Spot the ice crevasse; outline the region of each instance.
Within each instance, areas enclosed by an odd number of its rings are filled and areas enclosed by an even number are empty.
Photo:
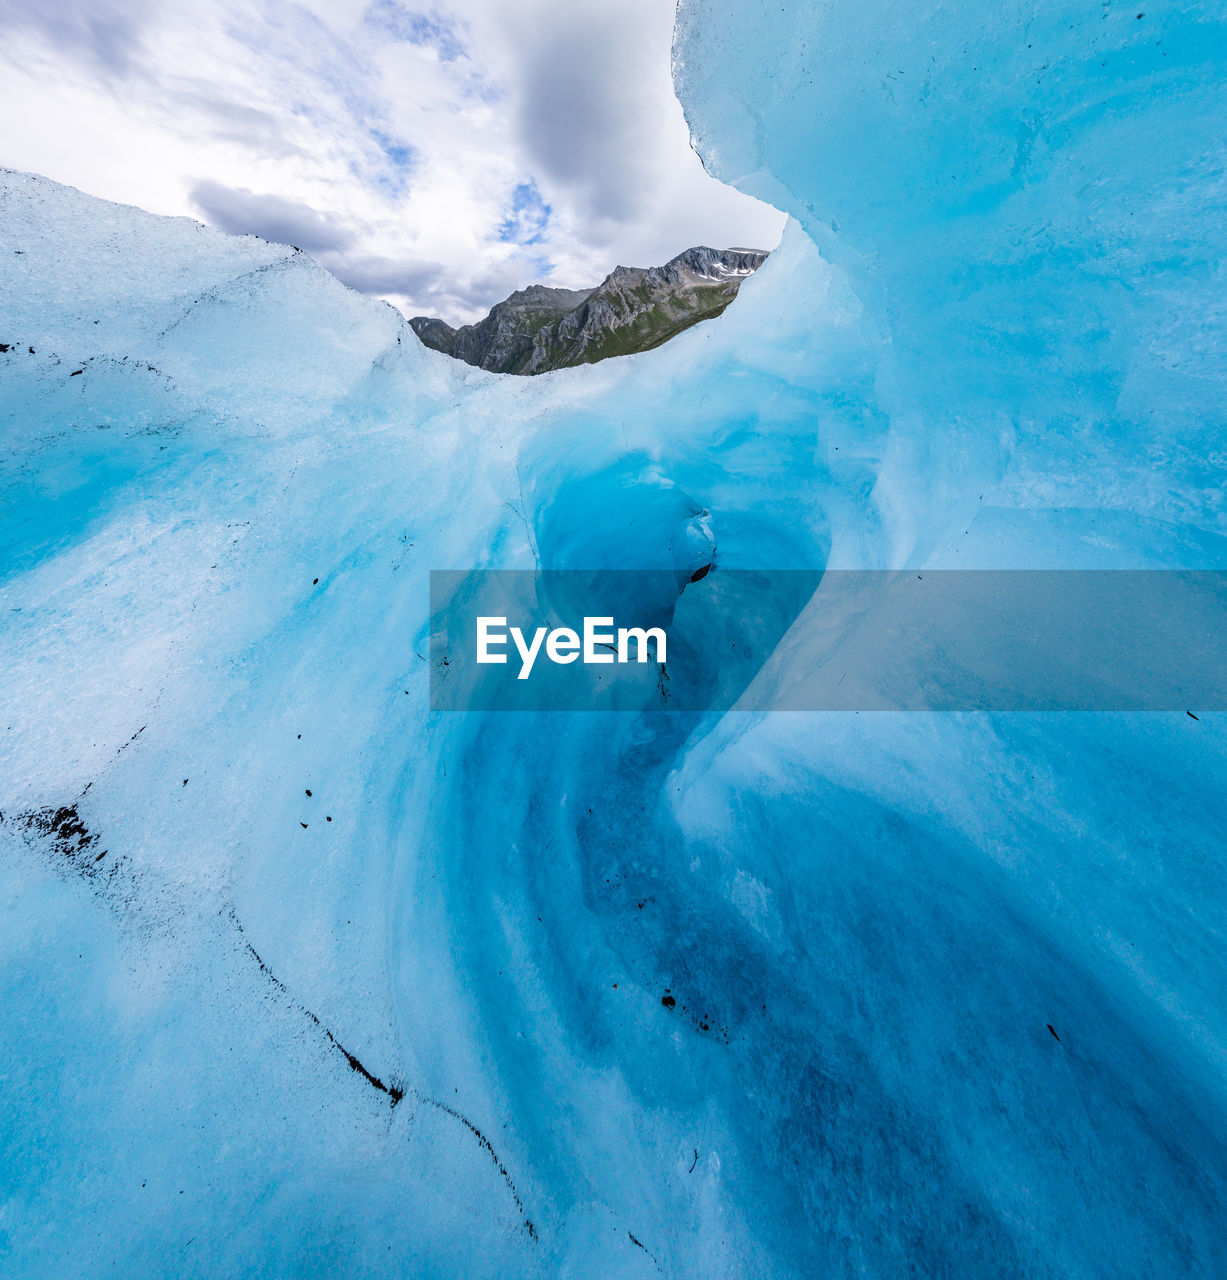
[[[105,204],[33,176],[5,173],[0,192],[0,1254],[5,1275],[1216,1276],[1226,1273],[1224,745],[1216,715],[442,715],[428,710],[429,568],[645,568],[713,541],[722,567],[1224,567],[1224,18],[1222,6],[801,4],[683,0],[674,75],[699,151],[712,172],[792,214],[785,240],[722,318],[647,354],[527,380],[490,376],[424,349],[392,308],[357,297],[295,250]],[[757,678],[786,681],[812,611],[805,611]]]

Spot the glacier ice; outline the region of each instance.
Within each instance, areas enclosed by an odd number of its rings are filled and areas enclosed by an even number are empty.
[[[429,568],[656,568],[716,545],[726,567],[1224,567],[1222,10],[1206,4],[1154,12],[1059,0],[1045,7],[683,1],[675,77],[700,152],[717,174],[793,215],[785,240],[722,318],[643,355],[526,380],[497,378],[423,349],[393,309],[356,297],[295,250],[118,208],[23,174],[0,183],[0,904],[0,1262],[15,1275],[1223,1275],[1225,1270],[1224,743],[1214,715],[433,715],[429,712]],[[760,678],[788,679],[790,645]]]

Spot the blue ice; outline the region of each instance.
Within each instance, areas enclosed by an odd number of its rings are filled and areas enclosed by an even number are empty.
[[[347,291],[300,252],[106,204],[33,176],[4,174],[0,194],[0,759],[0,1268],[10,1276],[1220,1276],[1227,1273],[1225,765],[1221,717],[1176,715],[431,715],[427,578],[430,568],[656,568],[716,546],[722,567],[1226,567],[1222,6],[848,4],[683,0],[674,77],[699,151],[713,173],[791,214],[785,240],[722,318],[644,355],[526,380],[491,376],[424,349],[394,310]],[[792,640],[759,678],[788,680]]]

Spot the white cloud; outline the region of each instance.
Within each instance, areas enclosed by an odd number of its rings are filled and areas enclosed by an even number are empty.
[[[475,318],[513,289],[539,279],[570,287],[594,283],[616,264],[653,265],[696,243],[774,246],[783,216],[707,177],[692,150],[668,73],[673,0],[457,0],[427,8],[408,0],[254,0],[166,5],[138,0],[44,0],[38,5],[1,0],[0,110],[10,123],[0,142],[0,164],[38,172],[107,198],[298,244],[346,282],[416,313],[438,314],[454,323]]]

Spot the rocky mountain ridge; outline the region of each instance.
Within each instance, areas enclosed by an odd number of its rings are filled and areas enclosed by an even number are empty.
[[[490,371],[528,375],[651,349],[697,323],[718,316],[735,297],[742,282],[769,256],[763,251],[737,248],[718,250],[699,245],[680,254],[662,266],[647,269],[618,266],[595,289],[573,290],[534,285],[516,292],[494,307],[482,321],[456,329],[437,318],[414,316],[409,322],[424,345]]]

